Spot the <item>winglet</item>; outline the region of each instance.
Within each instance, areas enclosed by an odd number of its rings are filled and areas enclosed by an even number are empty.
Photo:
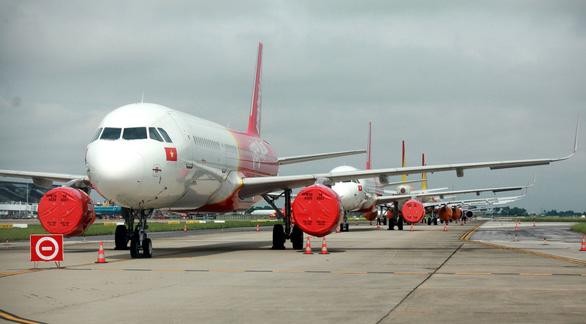
[[[574,145],[573,152],[571,153],[576,153],[578,149],[578,134],[580,123],[580,116],[578,113],[577,119],[575,132]]]
[[[370,170],[372,167],[371,151],[372,147],[371,134],[372,126],[372,122],[369,122],[368,138],[367,149],[367,159],[365,168],[366,170]]]
[[[258,50],[257,63],[252,96],[252,100],[247,133],[252,136],[260,137],[261,117],[261,85],[262,63],[262,55],[263,43],[259,41]]]

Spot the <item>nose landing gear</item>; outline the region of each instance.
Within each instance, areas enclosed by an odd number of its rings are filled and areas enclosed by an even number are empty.
[[[130,240],[130,254],[132,258],[152,258],[152,241],[148,236],[146,230],[148,229],[147,218],[152,212],[152,210],[136,210],[125,208],[123,208],[122,213],[125,221],[125,225],[119,225],[116,227],[115,238],[115,248],[119,250],[128,249],[128,243]],[[138,217],[138,224],[134,227],[134,219]]]

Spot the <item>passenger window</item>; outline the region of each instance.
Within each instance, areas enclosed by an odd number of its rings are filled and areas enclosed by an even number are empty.
[[[142,139],[146,139],[147,137],[146,127],[134,127],[132,128],[125,128],[123,134],[123,139],[130,140]]]
[[[100,139],[109,140],[116,140],[120,138],[121,130],[121,128],[113,128],[105,127],[103,131],[101,136]]]
[[[172,140],[171,139],[165,130],[161,128],[157,128],[162,136],[164,138],[165,142],[170,143],[172,143]]]
[[[152,139],[156,140],[160,142],[163,142],[163,140],[162,138],[154,127],[149,127],[149,137]]]
[[[99,128],[94,136],[91,141],[92,142],[96,141],[99,138],[102,131],[102,128]]]

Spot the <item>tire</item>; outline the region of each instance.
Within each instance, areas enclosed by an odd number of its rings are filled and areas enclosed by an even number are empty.
[[[138,237],[138,232],[134,232],[130,244],[130,252],[131,258],[138,258],[140,257],[140,253],[138,243],[139,235]]]
[[[402,231],[403,229],[404,224],[404,220],[403,220],[402,216],[399,216],[399,218],[397,224],[398,230]]]
[[[284,246],[285,240],[286,240],[284,231],[283,226],[282,224],[275,224],[273,227],[273,244],[272,249],[277,249],[281,250],[285,249],[285,244]]]
[[[394,230],[395,222],[394,217],[389,219],[388,220],[388,230]]]
[[[294,226],[291,233],[290,238],[292,245],[293,249],[298,250],[302,250],[303,248],[303,232],[296,226]]]
[[[128,249],[128,242],[127,229],[125,225],[119,225],[116,227],[115,234],[115,250],[124,250]]]
[[[427,225],[431,225],[432,223],[432,218],[430,218],[432,217],[428,218],[427,223]]]
[[[142,249],[142,257],[145,258],[152,258],[152,242],[150,238],[146,238],[143,240]]]
[[[436,225],[438,225],[438,219],[436,218],[433,219],[433,224]]]

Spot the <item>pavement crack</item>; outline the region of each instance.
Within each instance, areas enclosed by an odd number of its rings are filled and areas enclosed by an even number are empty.
[[[462,247],[465,243],[461,243],[435,270],[427,275],[427,277],[416,286],[406,295],[388,312],[380,319],[375,323],[380,324],[386,319],[404,302],[421,286],[427,281],[443,267]]]

